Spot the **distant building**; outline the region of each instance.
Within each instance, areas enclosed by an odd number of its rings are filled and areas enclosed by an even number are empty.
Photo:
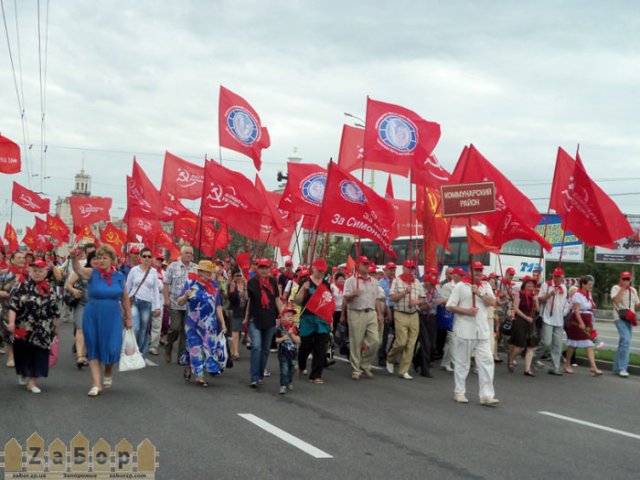
[[[91,176],[85,173],[84,168],[79,173],[75,175],[74,187],[70,195],[91,196]],[[70,207],[69,196],[65,197],[58,197],[56,201],[56,206],[55,211],[69,228],[71,230],[73,230],[73,222]]]

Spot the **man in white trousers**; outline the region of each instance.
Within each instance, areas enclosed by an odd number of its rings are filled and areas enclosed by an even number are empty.
[[[480,404],[487,406],[496,406],[500,401],[496,399],[493,385],[494,371],[494,361],[490,346],[490,333],[487,321],[488,308],[495,305],[496,300],[491,287],[488,283],[481,280],[483,275],[483,264],[478,261],[473,261],[470,266],[470,276],[457,283],[446,305],[447,310],[455,314],[453,337],[453,345],[454,379],[455,383],[454,398],[456,402],[465,404],[469,402],[466,396],[466,380],[470,367],[471,356],[475,355],[476,364],[478,368]]]

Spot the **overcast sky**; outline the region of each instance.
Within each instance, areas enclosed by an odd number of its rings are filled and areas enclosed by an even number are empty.
[[[84,154],[86,171],[93,176],[92,194],[114,197],[113,216],[125,213],[125,181],[134,153],[153,181],[159,186],[164,150],[200,163],[205,155],[218,160],[217,94],[220,83],[249,100],[270,132],[272,147],[263,153],[262,179],[269,189],[276,187],[276,176],[296,146],[305,162],[326,163],[330,157],[337,159],[341,128],[347,111],[364,118],[366,96],[411,108],[425,118],[441,123],[443,135],[435,152],[445,167],[452,170],[463,146],[471,142],[546,212],[557,146],[574,153],[577,143],[588,171],[609,194],[640,193],[640,3],[633,1],[440,2],[322,1],[69,1],[53,0],[49,9],[46,85],[46,176],[44,191],[53,199],[68,195]],[[23,152],[23,173],[0,176],[0,229],[8,219],[12,179],[39,191],[40,173],[40,107],[36,0],[17,1],[28,142],[34,145],[29,154]],[[4,29],[0,24],[0,133],[23,144],[23,135]],[[253,178],[255,172],[251,160],[228,150],[222,150],[223,163]],[[4,1],[11,46],[20,88],[14,2]],[[626,213],[640,213],[640,195],[615,195],[614,199]],[[394,176],[396,197],[408,197],[408,180]],[[14,224],[32,224],[32,215],[15,208]],[[45,2],[41,2],[41,45],[44,58]],[[376,175],[376,189],[382,193],[387,174]]]

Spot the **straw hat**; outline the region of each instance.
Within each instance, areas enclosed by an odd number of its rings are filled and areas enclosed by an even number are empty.
[[[217,273],[217,268],[212,261],[208,260],[200,260],[196,268],[199,271],[205,271],[213,273]]]

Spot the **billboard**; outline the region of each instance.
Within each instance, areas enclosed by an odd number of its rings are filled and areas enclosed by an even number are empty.
[[[584,243],[570,232],[566,232],[563,246],[563,230],[561,224],[561,217],[558,215],[543,215],[542,221],[536,226],[536,230],[540,235],[544,235],[545,228],[545,224],[547,225],[545,238],[550,242],[553,248],[550,252],[544,251],[544,259],[547,261],[559,261],[560,253],[562,249],[562,261],[567,262],[580,263],[584,262]]]
[[[595,247],[594,261],[600,263],[638,264],[640,264],[640,215],[627,215],[627,218],[634,231],[635,235],[618,240],[614,249],[609,249],[601,247]]]

